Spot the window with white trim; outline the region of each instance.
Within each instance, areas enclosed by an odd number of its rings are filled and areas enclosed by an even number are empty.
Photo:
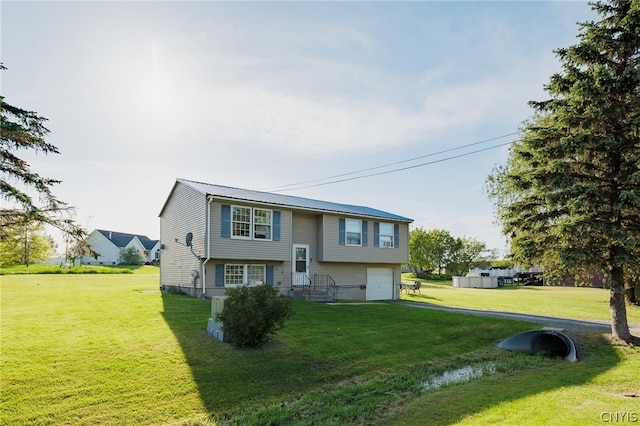
[[[225,286],[231,286],[242,285],[244,282],[244,265],[232,264],[225,264]]]
[[[255,239],[272,240],[272,210],[261,209],[255,208],[253,214],[254,224],[253,228],[254,232],[253,237]]]
[[[266,265],[256,264],[225,264],[225,275],[224,280],[225,286],[259,285],[264,283],[266,279]]]
[[[266,240],[271,241],[273,237],[273,211],[266,209],[237,206],[231,206],[231,237],[238,239],[249,239]]]
[[[394,248],[394,224],[390,223],[379,223],[379,247],[384,248]]]
[[[246,270],[247,284],[252,285],[259,285],[265,283],[265,265],[252,265],[246,265]]]
[[[232,206],[232,238],[240,238],[251,239],[251,208],[247,207]]]
[[[346,241],[346,245],[351,246],[362,246],[362,221],[353,219],[346,219],[345,222]]]

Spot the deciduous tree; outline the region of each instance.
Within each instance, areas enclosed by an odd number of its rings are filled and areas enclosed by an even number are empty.
[[[430,272],[436,267],[430,263],[427,251],[427,231],[420,227],[410,230],[409,241],[409,265],[414,274],[417,276],[426,271]]]
[[[530,103],[535,112],[532,118],[523,124],[521,138],[512,145],[506,165],[496,169],[488,179],[489,195],[495,200],[497,214],[503,225],[503,231],[510,239],[514,259],[525,264],[539,263],[548,275],[583,277],[598,271],[605,274],[610,290],[610,304],[613,336],[625,342],[630,342],[631,338],[627,321],[625,299],[625,270],[638,268],[640,264],[637,254],[640,241],[640,1],[612,0],[593,3],[592,7],[601,17],[600,21],[581,23],[577,44],[554,51],[562,64],[562,71],[553,75],[545,89],[551,99]]]
[[[495,256],[495,254],[487,250],[486,244],[473,238],[461,237],[457,237],[455,240],[455,249],[451,254],[451,259],[446,269],[457,275],[461,275],[468,271],[468,269],[485,263]]]
[[[37,224],[27,224],[18,226],[3,226],[2,231],[3,237],[0,241],[0,264],[5,265],[22,263],[28,265],[38,260],[46,260],[51,256],[54,243],[50,236],[44,234],[43,229]]]
[[[420,227],[410,231],[410,265],[415,273],[427,272],[436,270],[440,273],[454,262],[464,263],[465,265],[473,261],[477,257],[475,252],[480,249],[479,253],[485,250],[485,245],[474,240],[463,238],[455,238],[448,231],[440,229],[426,230]]]

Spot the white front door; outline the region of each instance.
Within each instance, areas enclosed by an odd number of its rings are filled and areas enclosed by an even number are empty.
[[[309,270],[309,245],[301,244],[293,244],[292,275],[292,285],[297,286],[310,285]]]

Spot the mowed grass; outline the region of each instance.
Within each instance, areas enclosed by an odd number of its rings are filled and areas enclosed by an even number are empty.
[[[158,277],[156,273],[119,275],[21,275],[1,277],[1,424],[441,424],[600,424],[602,412],[639,412],[638,399],[624,395],[640,394],[640,354],[637,348],[615,347],[598,334],[580,336],[580,362],[571,364],[562,360],[520,355],[498,350],[494,345],[505,337],[537,326],[531,323],[478,317],[406,307],[395,304],[359,304],[329,305],[295,302],[293,317],[271,342],[256,350],[240,350],[212,339],[205,331],[210,312],[210,301],[158,293]],[[497,371],[479,380],[427,391],[420,384],[437,373],[467,365],[482,365],[497,364]]]
[[[401,295],[402,299],[406,300],[429,303],[437,305],[497,311],[512,312],[580,319],[610,320],[609,299],[609,291],[605,289],[585,287],[541,286],[506,286],[494,289],[454,288],[451,281],[428,281],[421,280],[422,285],[420,290],[421,294],[414,294],[410,291]],[[630,323],[640,324],[640,307],[634,306],[627,306],[627,316]],[[417,280],[410,274],[403,274],[403,281],[410,282]]]
[[[0,275],[31,274],[121,274],[126,273],[147,274],[158,273],[160,267],[153,265],[77,265],[66,267],[58,265],[42,264],[32,264],[30,265],[4,265],[0,266]]]
[[[163,309],[155,275],[17,275],[2,277],[2,405],[0,424],[65,424],[116,423],[119,419],[131,423],[137,420],[148,422],[154,418],[161,422],[174,418],[159,408],[171,399],[187,404],[202,406],[187,363],[175,336],[162,316]]]

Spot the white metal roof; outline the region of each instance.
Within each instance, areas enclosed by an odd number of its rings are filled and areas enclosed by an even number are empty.
[[[208,196],[232,200],[261,203],[274,206],[280,206],[322,212],[329,212],[384,219],[395,221],[408,222],[414,221],[409,218],[369,207],[336,203],[294,196],[223,186],[177,178],[177,182],[187,185]]]

